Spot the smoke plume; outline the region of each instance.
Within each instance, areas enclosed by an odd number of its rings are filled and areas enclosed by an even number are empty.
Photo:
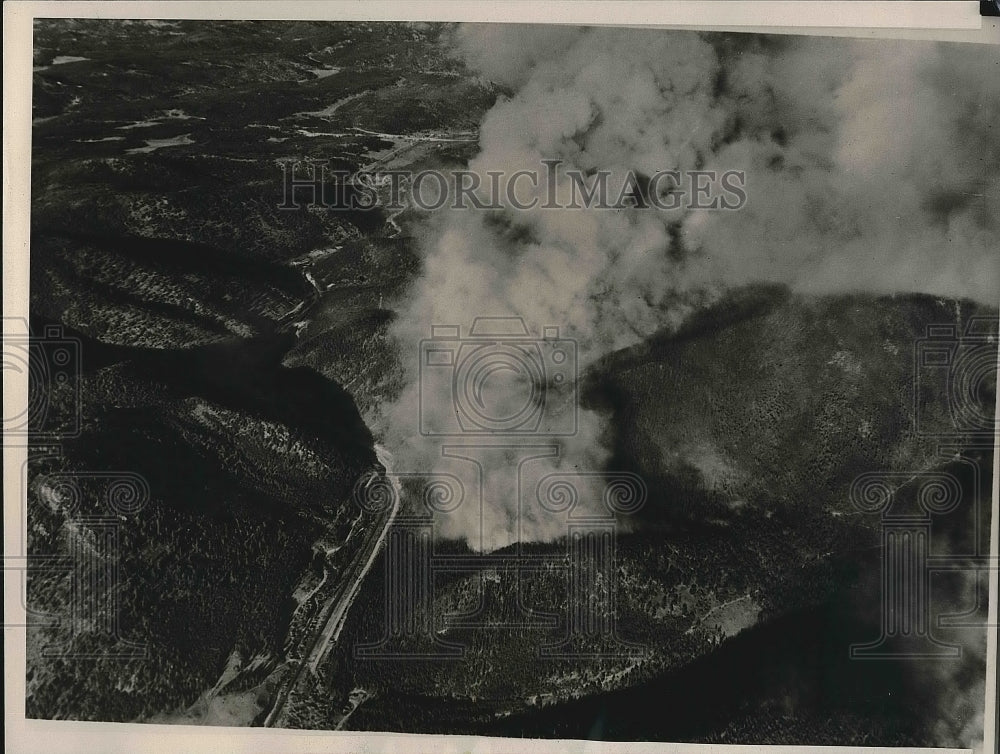
[[[423,273],[404,304],[394,332],[406,363],[409,385],[385,416],[386,435],[400,468],[456,474],[470,491],[476,484],[468,463],[442,457],[442,444],[418,432],[418,416],[432,425],[454,421],[452,394],[421,395],[417,344],[436,324],[469,326],[475,317],[521,317],[537,336],[548,325],[577,342],[579,369],[612,350],[633,344],[659,329],[673,327],[727,288],[758,282],[778,282],[807,293],[919,292],[995,303],[999,282],[1000,225],[990,210],[1000,206],[1000,141],[992,130],[1000,114],[997,60],[986,47],[890,42],[724,36],[684,32],[473,25],[455,31],[454,49],[484,77],[510,88],[481,121],[479,153],[468,166],[488,187],[491,172],[533,171],[542,178],[534,188],[525,180],[517,190],[521,201],[540,200],[534,209],[474,210],[442,210],[428,220]],[[536,440],[559,445],[558,457],[524,463],[527,486],[516,485],[517,452],[487,452],[481,471],[489,481],[485,509],[468,504],[442,518],[442,532],[488,550],[519,540],[544,540],[562,535],[566,524],[518,495],[551,471],[600,471],[607,461],[601,416],[580,409],[576,435]],[[553,189],[567,196],[573,187],[566,170],[650,176],[664,170],[745,170],[746,204],[740,210],[543,209]],[[572,387],[563,386],[546,410],[572,411]],[[600,509],[597,485],[581,490],[581,505]],[[544,160],[561,160],[560,173],[546,174]]]

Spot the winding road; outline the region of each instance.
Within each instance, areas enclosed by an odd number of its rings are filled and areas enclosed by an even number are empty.
[[[332,593],[323,606],[310,634],[302,643],[308,648],[287,681],[277,694],[271,710],[264,722],[264,727],[280,727],[290,696],[304,679],[315,675],[320,665],[326,657],[331,646],[335,644],[343,628],[350,608],[358,594],[364,579],[376,559],[399,509],[401,495],[398,481],[389,476],[393,488],[392,503],[380,525],[369,526],[365,541],[359,546]],[[387,476],[391,474],[392,455],[377,443],[375,449],[379,462],[385,467]]]

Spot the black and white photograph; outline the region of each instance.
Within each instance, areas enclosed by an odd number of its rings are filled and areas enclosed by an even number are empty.
[[[12,499],[24,529],[6,533],[5,583],[23,603],[24,718],[49,721],[500,737],[513,752],[530,740],[982,749],[995,698],[996,560],[995,466],[1000,260],[1000,46],[987,43],[602,25],[428,21],[34,18],[31,45],[29,280],[24,317],[4,316],[3,369],[27,378],[27,405],[4,413],[4,446],[25,453]]]

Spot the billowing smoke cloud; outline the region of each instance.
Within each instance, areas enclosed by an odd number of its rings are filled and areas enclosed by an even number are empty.
[[[747,171],[749,201],[742,212],[691,216],[685,226],[687,243],[711,257],[726,282],[735,284],[754,278],[787,283],[804,292],[922,292],[995,304],[1000,296],[1000,223],[995,212],[1000,193],[1000,140],[993,129],[1000,111],[1000,72],[994,52],[986,47],[877,41],[831,42],[799,41],[776,55],[749,53],[726,69],[730,95],[743,122],[743,135],[707,158],[712,165],[742,165]]]
[[[995,303],[1000,282],[1000,225],[989,209],[1000,206],[1000,142],[991,131],[1000,114],[996,62],[988,49],[929,44],[707,36],[689,32],[469,26],[457,30],[454,46],[483,76],[512,88],[515,93],[498,101],[481,123],[479,155],[468,166],[488,187],[492,171],[542,173],[537,187],[524,180],[517,191],[521,201],[541,200],[536,208],[493,210],[448,210],[431,217],[423,273],[404,306],[395,331],[409,371],[410,385],[386,415],[386,435],[401,468],[462,474],[469,489],[468,465],[442,458],[441,444],[417,432],[420,412],[431,425],[452,422],[456,407],[449,391],[421,395],[416,344],[438,324],[468,326],[476,316],[520,316],[536,333],[551,325],[579,345],[579,367],[665,327],[673,327],[724,289],[753,282],[780,282],[805,292],[923,292]],[[741,210],[547,209],[541,207],[553,189],[565,197],[573,188],[566,169],[650,176],[665,170],[745,170],[748,201]],[[564,523],[520,497],[510,466],[518,455],[492,452],[482,471],[492,482],[485,510],[468,505],[442,519],[443,532],[489,550],[518,539],[549,539],[564,532]],[[601,470],[606,461],[600,416],[580,410],[578,434],[558,440],[559,458],[525,464],[531,482],[553,470]],[[563,385],[551,410],[569,411],[573,391]],[[542,161],[557,159],[562,170],[550,184]],[[583,491],[587,501],[600,494],[597,488]]]

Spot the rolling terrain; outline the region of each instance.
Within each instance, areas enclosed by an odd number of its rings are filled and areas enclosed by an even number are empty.
[[[964,327],[972,316],[996,317],[996,310],[923,296],[805,296],[777,286],[736,289],[674,331],[664,331],[592,364],[578,386],[584,405],[608,416],[611,468],[641,475],[650,492],[644,508],[618,524],[613,575],[618,652],[608,658],[538,658],[538,646],[556,644],[566,631],[569,556],[565,539],[498,551],[490,567],[436,572],[429,619],[436,638],[418,649],[463,646],[464,656],[402,662],[360,658],[353,649],[382,635],[386,584],[385,540],[396,513],[413,514],[417,500],[404,491],[397,510],[365,511],[355,493],[392,470],[371,428],[403,381],[390,335],[397,304],[421,269],[418,215],[301,206],[284,210],[286,165],[310,160],[346,170],[464,165],[475,152],[480,117],[504,91],[467,70],[448,53],[445,28],[438,25],[47,21],[36,25],[32,159],[31,322],[35,334],[55,325],[79,346],[69,383],[35,380],[31,398],[42,406],[32,430],[53,440],[33,454],[27,470],[28,552],[42,559],[28,574],[28,717],[645,740],[910,744],[956,741],[975,716],[967,701],[981,683],[982,631],[950,628],[941,635],[968,648],[961,662],[934,671],[903,662],[877,665],[845,661],[849,645],[878,636],[880,519],[851,505],[850,486],[860,473],[950,473],[963,482],[963,507],[933,524],[939,552],[968,552],[988,510],[992,449],[955,430],[942,370],[915,386],[914,348],[932,323]],[[80,619],[73,574],[46,565],[82,552],[96,592],[113,596],[118,636]],[[943,577],[933,582],[935,603],[958,613],[976,604],[967,587]],[[142,480],[134,509],[106,507],[114,479]],[[468,563],[476,558],[461,542],[445,541],[438,551]],[[992,411],[995,385],[969,398],[984,412]],[[543,564],[527,573],[512,565],[521,553]],[[551,621],[510,627],[526,610]],[[110,520],[116,549],[100,538]],[[918,493],[907,481],[897,491],[908,500]],[[943,454],[933,433],[952,437]]]
[[[620,657],[590,660],[539,659],[538,646],[557,642],[566,629],[567,572],[556,567],[523,573],[498,568],[496,575],[441,573],[434,584],[433,622],[446,640],[465,647],[465,658],[396,662],[361,659],[344,654],[335,673],[341,694],[363,690],[368,698],[349,718],[357,728],[625,739],[914,743],[945,732],[927,730],[929,717],[894,703],[893,694],[932,698],[935,682],[922,677],[919,664],[888,663],[880,670],[849,660],[849,646],[879,636],[880,516],[860,510],[851,498],[851,482],[862,473],[954,475],[963,484],[962,505],[934,520],[935,553],[965,552],[988,547],[992,452],[970,436],[953,438],[952,450],[940,451],[934,433],[953,433],[944,380],[924,381],[919,406],[914,402],[913,353],[927,325],[990,315],[984,308],[916,296],[889,301],[866,297],[811,298],[767,288],[740,290],[675,333],[666,333],[598,362],[584,378],[586,403],[614,414],[614,467],[638,473],[649,483],[650,499],[631,521],[623,518],[617,538],[617,629],[623,644]],[[355,615],[355,641],[370,641],[380,633],[381,593],[374,578]],[[962,670],[974,677],[984,648],[982,628],[945,630],[946,639],[968,645]],[[957,611],[975,608],[975,599],[951,580],[935,581],[934,603]],[[659,713],[653,699],[675,699],[687,685],[700,690],[685,705],[719,703],[714,711]],[[525,605],[563,617],[552,628],[507,628]],[[798,636],[786,657],[781,652],[798,630],[813,636],[831,613],[844,618],[828,625],[816,646]],[[847,689],[836,719],[824,720],[825,701],[842,682]],[[471,611],[489,627],[449,628],[453,616]],[[559,541],[531,548],[558,560],[567,543]],[[975,712],[965,707],[953,723],[959,729]],[[900,500],[920,487],[898,482]],[[719,697],[718,687],[731,683],[741,684]],[[927,417],[918,434],[914,411]],[[744,669],[726,673],[730,661]]]
[[[430,134],[471,130],[495,94],[442,54],[437,26],[288,24],[225,23],[209,29],[195,22],[112,22],[65,20],[36,25],[32,156],[31,309],[33,333],[54,327],[76,344],[71,383],[33,381],[35,434],[56,440],[30,460],[27,476],[28,551],[37,557],[63,559],[99,536],[106,488],[119,478],[144,486],[135,513],[114,517],[118,550],[97,551],[86,567],[96,574],[113,565],[121,579],[102,588],[120,622],[118,637],[75,619],[74,575],[40,567],[29,572],[27,605],[40,616],[29,631],[28,716],[55,718],[248,724],[263,721],[325,623],[324,610],[357,560],[366,561],[386,521],[364,513],[350,498],[356,483],[381,472],[372,436],[362,418],[392,379],[388,349],[378,337],[392,317],[390,302],[417,268],[416,256],[381,209],[353,211],[307,206],[308,196],[285,210],[285,162],[302,163],[294,177],[310,176],[309,161],[336,169],[458,158],[469,143],[428,140]],[[134,645],[136,657],[117,656]]]

